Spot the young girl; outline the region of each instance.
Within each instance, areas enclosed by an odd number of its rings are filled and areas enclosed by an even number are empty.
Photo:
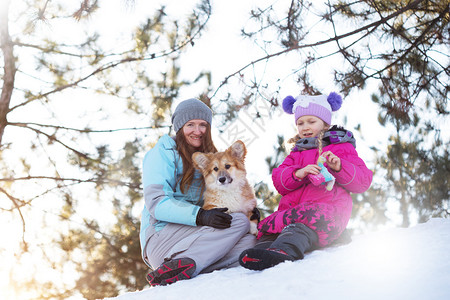
[[[257,246],[243,251],[239,258],[239,262],[243,267],[254,270],[266,269],[282,262],[302,259],[305,253],[315,247],[324,247],[336,240],[345,229],[350,218],[352,209],[352,199],[350,193],[362,193],[368,189],[372,180],[372,173],[355,151],[355,140],[351,132],[336,126],[330,127],[332,111],[339,110],[343,100],[336,92],[329,95],[288,97],[283,100],[283,109],[290,114],[294,114],[298,131],[293,149],[280,166],[273,170],[272,177],[275,188],[282,196],[277,210],[258,224],[259,233]]]

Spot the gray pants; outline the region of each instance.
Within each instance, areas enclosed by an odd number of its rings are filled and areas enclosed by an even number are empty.
[[[166,260],[180,258],[190,258],[194,260],[196,264],[196,270],[193,276],[203,273],[211,272],[218,269],[234,267],[239,265],[238,260],[240,253],[246,249],[253,247],[256,242],[255,236],[248,233],[250,224],[247,217],[241,213],[231,213],[232,219],[231,227],[226,229],[218,229],[207,226],[193,226],[170,223],[165,226],[162,230],[154,234],[150,239],[145,250],[148,261],[154,270],[158,267]]]

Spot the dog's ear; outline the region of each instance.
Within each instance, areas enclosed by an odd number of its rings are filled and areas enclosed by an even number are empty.
[[[195,152],[192,156],[193,163],[195,168],[201,171],[203,171],[206,167],[209,161],[207,155],[201,152]]]
[[[234,157],[235,157],[243,162],[245,158],[246,154],[247,151],[244,143],[240,140],[239,140],[235,142],[227,149],[232,153],[230,154]]]

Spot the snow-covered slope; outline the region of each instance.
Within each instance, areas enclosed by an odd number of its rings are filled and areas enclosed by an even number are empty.
[[[263,271],[251,271],[241,267],[204,274],[190,280],[181,281],[169,286],[150,288],[137,292],[124,294],[112,299],[124,300],[173,299],[256,299],[260,300],[279,299],[391,299],[425,300],[440,299],[450,299],[450,219],[433,219],[428,222],[408,229],[394,229],[353,237],[352,243],[338,247],[315,251],[309,254],[301,261],[287,262]]]

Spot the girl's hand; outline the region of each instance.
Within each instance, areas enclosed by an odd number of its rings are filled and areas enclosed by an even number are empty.
[[[304,178],[309,174],[313,174],[316,175],[320,173],[320,169],[321,169],[318,165],[314,164],[311,164],[301,169],[296,170],[295,175],[300,180]]]
[[[333,171],[338,172],[341,170],[341,161],[339,157],[335,155],[330,151],[327,151],[323,153],[322,156],[326,158],[328,167],[333,170]]]

